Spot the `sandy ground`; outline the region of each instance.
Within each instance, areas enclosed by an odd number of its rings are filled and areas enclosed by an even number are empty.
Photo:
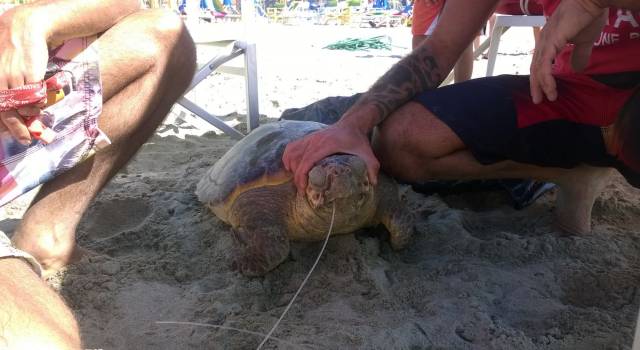
[[[629,349],[639,301],[638,288],[640,277],[639,193],[617,176],[595,204],[593,234],[567,237],[551,228],[555,194],[550,192],[526,210],[514,211],[503,192],[483,192],[427,197],[404,188],[405,201],[417,217],[416,236],[410,247],[398,253],[391,250],[384,229],[369,229],[331,239],[317,269],[274,336],[295,345],[271,341],[268,349]],[[97,253],[53,280],[77,316],[87,348],[120,349],[254,349],[262,338],[237,332],[190,325],[157,324],[161,321],[197,322],[266,333],[283,310],[314,261],[322,243],[295,243],[289,260],[263,278],[247,278],[230,269],[231,229],[204,209],[193,193],[199,179],[235,142],[228,137],[205,132],[175,117],[181,111],[177,107],[157,133],[97,198],[78,229],[79,242]],[[409,28],[371,29],[313,26],[269,26],[259,26],[255,36],[259,45],[260,107],[264,118],[277,118],[285,108],[303,106],[323,97],[361,92],[409,50]],[[231,120],[244,112],[244,92],[241,78],[217,74],[192,93],[192,97]],[[526,73],[532,45],[531,31],[523,28],[506,34],[497,66],[497,73]],[[369,37],[389,34],[395,47],[392,51],[346,52],[323,50],[324,45],[348,37]],[[27,195],[5,207],[0,229],[11,232],[30,199]],[[212,33],[233,33],[228,26],[210,26]],[[486,60],[477,61],[475,76],[483,76]]]

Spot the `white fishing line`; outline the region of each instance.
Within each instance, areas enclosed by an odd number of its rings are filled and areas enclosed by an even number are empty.
[[[334,201],[333,206],[331,222],[325,239],[322,247],[313,265],[304,279],[298,289],[285,309],[282,313],[280,317],[276,322],[260,344],[258,346],[255,350],[260,350],[266,343],[270,338],[272,334],[276,329],[292,305],[311,275],[318,263],[325,249],[332,231],[333,226],[335,218],[335,203]]]
[[[291,346],[300,348],[305,346],[274,337],[272,335],[284,317],[287,313],[308,280],[316,267],[325,249],[331,234],[335,219],[335,203],[333,203],[332,214],[330,225],[322,247],[314,263],[294,295],[279,318],[268,333],[266,334],[238,328],[226,326],[192,322],[164,321],[156,321],[157,324],[189,325],[194,326],[207,327],[233,331],[264,337],[262,341],[258,346],[256,350],[260,350],[265,345],[268,340],[272,340]]]
[[[226,326],[209,324],[204,323],[190,322],[168,321],[157,321],[154,323],[159,324],[184,325],[196,326],[214,328],[232,331],[254,335],[262,337],[266,336],[265,334],[244,329]],[[305,346],[274,337],[269,337],[271,339],[284,344],[297,348],[304,348]]]

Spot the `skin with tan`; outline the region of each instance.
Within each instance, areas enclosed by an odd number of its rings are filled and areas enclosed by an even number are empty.
[[[381,167],[387,173],[405,181],[421,181],[435,179],[531,178],[554,182],[559,185],[556,207],[556,223],[559,228],[574,233],[590,232],[591,208],[612,169],[583,166],[573,169],[565,169],[536,166],[508,161],[487,165],[479,164],[455,133],[435,115],[419,103],[409,102],[417,93],[436,88],[448,74],[464,50],[470,45],[482,26],[493,12],[498,0],[448,0],[441,15],[439,23],[432,35],[384,74],[354,106],[346,112],[338,122],[328,128],[309,135],[288,145],[283,156],[284,167],[293,173],[298,191],[303,191],[306,185],[308,171],[319,160],[329,155],[337,153],[356,154],[366,161],[370,181],[376,184],[378,171]],[[535,53],[541,56],[550,39],[544,35],[544,29]],[[578,23],[570,22],[561,26],[579,33]],[[375,130],[372,143],[367,136]],[[538,84],[536,80],[532,78],[532,84]],[[533,98],[537,98],[534,86]],[[555,13],[549,21],[554,22]],[[563,3],[579,0],[564,0]]]
[[[97,41],[100,54],[99,61],[103,90],[103,110],[98,125],[112,141],[112,145],[99,152],[93,157],[44,185],[25,214],[13,237],[14,246],[32,254],[43,266],[45,276],[80,258],[84,251],[75,243],[75,231],[79,221],[91,201],[115,173],[123,167],[155,129],[190,82],[195,68],[195,47],[180,18],[167,10],[139,11],[139,0],[45,0],[17,7],[0,16],[0,89],[12,88],[43,79],[47,58],[47,50],[71,38],[101,34]],[[49,289],[25,263],[16,259],[0,259],[0,293],[4,301],[0,307],[3,339],[9,348],[79,349],[80,343],[77,326],[71,314],[57,295]],[[0,115],[1,123],[17,140],[30,138],[18,110]]]
[[[575,45],[572,55],[572,65],[575,71],[580,71],[586,67],[594,43],[599,35],[606,21],[606,8],[612,6],[634,10],[640,10],[640,1],[636,0],[563,0],[548,20],[540,34],[540,38],[537,42],[531,65],[531,77],[530,82],[533,101],[539,103],[545,98],[554,101],[557,97],[556,84],[551,72],[553,60],[558,53],[564,48],[567,43],[571,43]]]
[[[61,298],[40,279],[26,262],[19,259],[8,258],[0,260],[0,297],[3,301],[0,307],[0,331],[2,335],[0,339],[0,348],[7,349],[81,349],[81,344],[78,326],[71,312],[66,306]]]

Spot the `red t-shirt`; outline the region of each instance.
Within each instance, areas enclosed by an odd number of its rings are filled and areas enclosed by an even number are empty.
[[[640,12],[627,10],[611,7],[608,14],[608,21],[604,27],[599,39],[595,42],[588,66],[582,73],[587,74],[602,74],[635,71],[640,71]],[[572,46],[568,45],[557,57],[553,68],[555,74],[570,74],[574,72],[571,66],[571,56]],[[550,16],[562,0],[539,0],[543,6],[545,15]]]

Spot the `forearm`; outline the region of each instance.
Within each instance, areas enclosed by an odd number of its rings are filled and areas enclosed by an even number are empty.
[[[464,50],[478,34],[481,28],[495,8],[498,0],[473,0],[473,10],[469,8],[469,2],[465,0],[448,0],[442,13],[434,33],[410,54],[395,65],[372,86],[354,106],[347,111],[341,120],[342,123],[353,123],[361,130],[367,132],[380,123],[390,114],[422,91],[437,88],[453,67]]]
[[[22,12],[28,21],[25,25],[41,25],[48,42],[49,46],[56,46],[68,39],[93,35],[103,32],[115,24],[122,18],[140,9],[140,0],[43,0],[21,6],[16,9]]]
[[[381,122],[390,114],[420,92],[438,87],[451,67],[445,63],[438,60],[435,56],[430,42],[426,42],[417,48],[409,55],[400,61],[375,82],[373,86],[346,112],[342,119],[343,122],[355,121],[363,131],[368,131]]]

